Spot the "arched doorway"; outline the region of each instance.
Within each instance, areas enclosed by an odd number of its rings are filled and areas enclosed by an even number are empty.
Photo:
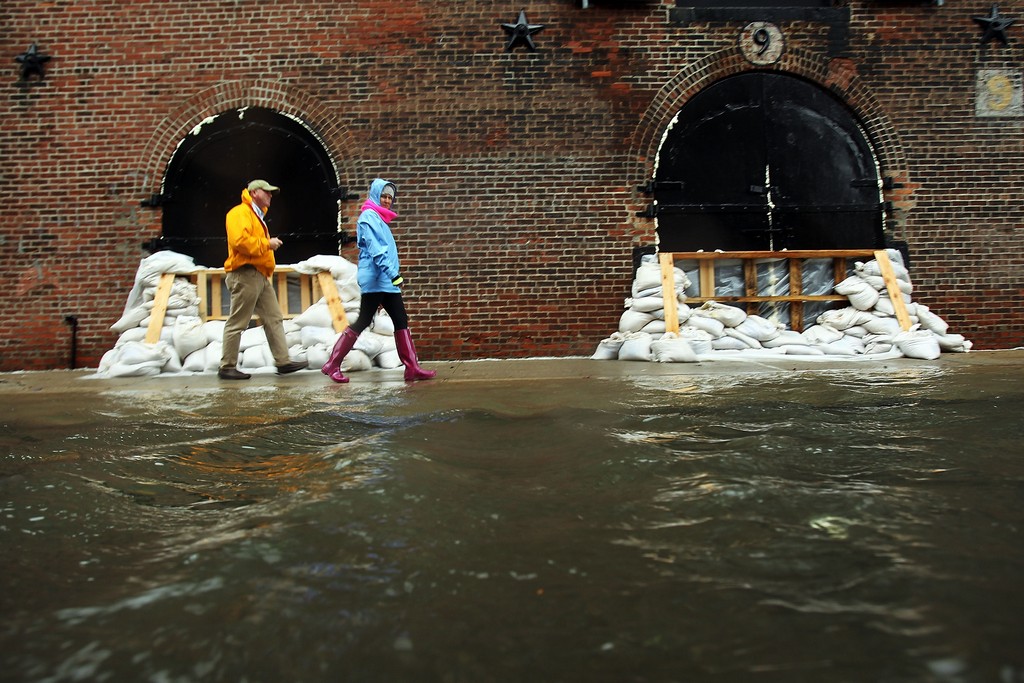
[[[230,208],[239,203],[241,191],[251,179],[263,178],[282,188],[266,217],[271,233],[285,242],[276,255],[279,263],[298,262],[316,254],[337,254],[341,234],[338,230],[338,202],[344,192],[340,190],[336,171],[320,140],[306,127],[294,119],[269,109],[248,107],[222,113],[198,125],[179,145],[167,167],[162,192],[162,234],[157,246],[193,256],[197,264],[219,268],[226,258],[225,215]]]
[[[854,114],[839,100],[820,86],[794,76],[765,72],[750,72],[722,79],[691,98],[678,114],[662,142],[652,189],[654,195],[660,248],[665,251],[877,248],[883,246],[883,211],[879,174],[874,154]]]

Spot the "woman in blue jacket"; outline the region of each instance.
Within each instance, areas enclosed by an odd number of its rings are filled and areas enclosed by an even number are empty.
[[[419,366],[408,325],[408,320],[399,286],[403,283],[397,249],[389,224],[397,215],[391,208],[395,198],[396,188],[394,184],[379,178],[373,181],[357,223],[357,244],[359,251],[357,278],[361,293],[360,310],[357,320],[346,329],[338,339],[322,372],[338,383],[349,382],[339,369],[343,359],[352,348],[361,332],[370,325],[378,308],[382,306],[394,322],[396,346],[401,361],[405,367],[405,381],[412,381],[432,378],[437,374]]]

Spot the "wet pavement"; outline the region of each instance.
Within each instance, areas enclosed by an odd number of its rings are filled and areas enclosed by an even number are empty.
[[[439,373],[432,381],[404,383],[401,370],[352,372],[350,384],[334,385],[317,370],[223,382],[214,375],[102,379],[89,370],[0,374],[0,575],[0,680],[354,680],[385,683],[431,681],[873,681],[1024,681],[1021,655],[1024,462],[1021,458],[1024,350],[944,355],[935,361],[766,359],[669,364],[561,359],[424,363]]]
[[[697,376],[779,372],[864,371],[923,369],[953,370],[958,368],[988,366],[1004,366],[1009,374],[1024,371],[1024,349],[947,354],[933,361],[902,358],[876,361],[862,357],[857,360],[807,360],[798,357],[760,358],[709,361],[694,363],[665,363],[592,360],[588,358],[562,358],[423,362],[424,367],[438,372],[431,384],[450,384],[461,392],[471,391],[473,383],[488,384],[534,380],[594,379],[631,381],[645,377]],[[245,381],[221,380],[214,374],[145,377],[97,378],[94,369],[60,371],[0,373],[0,401],[17,400],[17,395],[24,391],[32,392],[85,394],[109,391],[152,391],[165,389],[176,392],[189,387],[251,390],[263,386],[307,388],[333,384],[317,370],[305,370],[291,375],[257,374]],[[349,386],[354,391],[363,383],[403,383],[402,370],[374,370],[348,373]],[[605,382],[600,385],[605,388],[611,386]],[[341,389],[347,385],[334,385]]]

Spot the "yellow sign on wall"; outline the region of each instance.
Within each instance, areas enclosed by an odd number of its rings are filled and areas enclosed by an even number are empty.
[[[1024,117],[1024,89],[1021,71],[1013,69],[980,69],[978,73],[976,85],[976,117]]]

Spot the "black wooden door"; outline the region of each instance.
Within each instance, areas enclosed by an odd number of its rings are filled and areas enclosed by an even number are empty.
[[[882,212],[878,172],[872,152],[854,116],[839,100],[815,84],[783,74],[753,72],[723,79],[690,99],[673,124],[660,151],[653,189],[661,249],[667,251],[873,248],[882,246]]]
[[[275,255],[278,263],[296,263],[314,254],[338,254],[338,181],[332,164],[319,139],[297,121],[268,109],[247,108],[221,114],[197,128],[182,142],[168,166],[163,189],[163,234],[158,246],[192,256],[198,265],[221,267],[226,257],[225,214],[241,201],[241,192],[250,180],[261,178],[282,188],[274,198],[266,219],[272,235],[280,237],[284,244]]]

